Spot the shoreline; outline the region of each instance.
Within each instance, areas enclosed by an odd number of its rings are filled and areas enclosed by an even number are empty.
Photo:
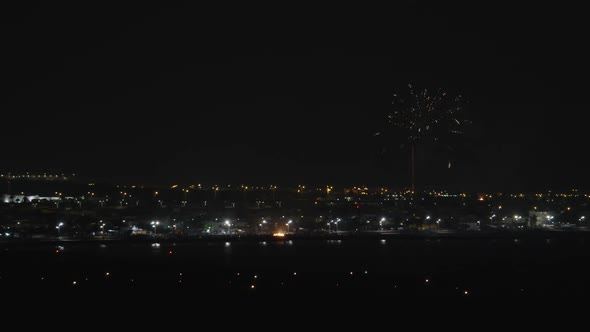
[[[590,231],[572,231],[528,230],[515,232],[505,231],[473,231],[469,232],[453,231],[443,232],[421,231],[386,232],[355,232],[351,233],[343,232],[328,234],[286,234],[282,237],[277,237],[270,234],[226,235],[211,235],[188,237],[154,237],[118,238],[96,238],[82,239],[68,238],[6,239],[0,240],[0,244],[4,245],[35,244],[92,243],[186,243],[213,242],[258,242],[262,241],[279,242],[290,240],[408,240],[428,240],[435,239],[458,240],[465,240],[518,239],[549,239],[572,238],[590,238]]]

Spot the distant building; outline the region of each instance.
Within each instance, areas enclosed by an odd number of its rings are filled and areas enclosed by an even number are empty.
[[[47,201],[59,201],[63,198],[57,196],[43,197],[44,196],[34,195],[14,195],[4,194],[2,198],[2,202],[5,203],[19,203],[30,202],[46,200]]]

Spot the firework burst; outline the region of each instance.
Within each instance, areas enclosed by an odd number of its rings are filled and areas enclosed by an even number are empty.
[[[463,128],[470,123],[462,117],[462,96],[460,95],[453,97],[439,89],[433,91],[426,89],[418,91],[414,89],[412,85],[408,85],[408,92],[403,94],[394,93],[392,102],[393,110],[387,115],[387,120],[388,124],[405,137],[407,144],[415,144],[431,138],[434,142],[444,142],[449,141],[449,138],[463,134]]]
[[[434,143],[451,151],[457,140],[463,133],[465,127],[471,123],[463,117],[463,101],[461,95],[452,96],[439,89],[435,90],[417,90],[409,83],[408,90],[401,93],[393,93],[392,110],[387,116],[387,127],[401,142],[401,147],[410,146],[412,163],[412,191],[414,191],[414,150],[416,145],[420,143]],[[374,135],[381,135],[380,131]],[[450,160],[447,167],[451,167]]]

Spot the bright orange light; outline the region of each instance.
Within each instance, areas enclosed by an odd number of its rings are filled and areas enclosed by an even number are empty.
[[[284,233],[280,232],[276,233],[273,233],[273,237],[284,237],[285,235]]]
[[[479,197],[478,201],[479,200],[480,201],[484,201],[484,197]]]

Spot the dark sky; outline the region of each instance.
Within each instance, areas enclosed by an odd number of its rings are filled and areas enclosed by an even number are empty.
[[[441,88],[469,99],[468,113],[474,124],[450,170],[444,156],[419,155],[418,179],[420,185],[442,185],[471,190],[524,190],[590,187],[586,163],[589,55],[586,49],[588,29],[582,8],[488,4],[434,4],[411,0],[394,7],[233,7],[228,4],[214,8],[191,4],[162,7],[107,5],[10,7],[1,9],[1,46],[2,171],[71,171],[90,176],[126,181],[154,183],[191,182],[381,184],[407,186],[407,151],[398,151],[385,159],[377,156],[378,143],[372,134],[381,126],[394,92],[410,83],[429,88]]]

